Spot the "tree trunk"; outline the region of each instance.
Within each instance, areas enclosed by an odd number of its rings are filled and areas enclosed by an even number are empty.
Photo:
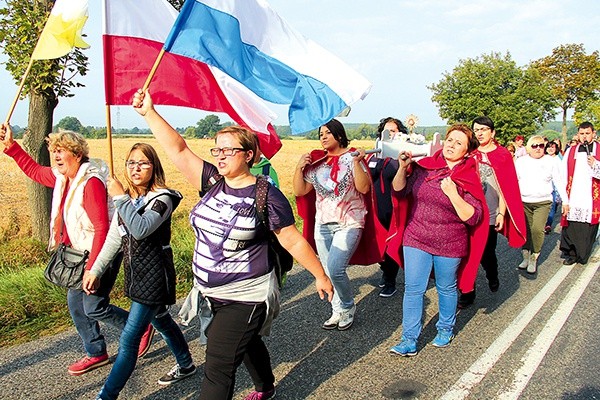
[[[562,140],[562,150],[564,151],[567,145],[567,107],[563,105],[562,122],[562,127],[561,131],[562,135],[561,134]]]
[[[24,149],[28,152],[35,161],[41,165],[50,166],[50,156],[45,141],[46,135],[52,131],[53,117],[53,111],[57,104],[56,98],[49,98],[45,95],[31,92],[29,96],[29,104],[28,127],[23,140]],[[32,237],[39,240],[43,243],[48,243],[49,238],[50,214],[50,208],[52,197],[52,189],[46,187],[32,181],[28,181],[27,186],[28,198],[32,230]]]

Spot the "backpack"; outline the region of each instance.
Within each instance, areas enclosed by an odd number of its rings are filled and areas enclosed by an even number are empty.
[[[261,223],[268,233],[268,237],[267,241],[268,247],[268,255],[269,269],[275,271],[279,288],[281,289],[287,280],[287,273],[292,269],[294,260],[291,254],[280,244],[275,235],[269,228],[268,223],[267,201],[268,195],[269,183],[266,176],[261,175],[257,175],[255,191],[255,205],[257,214],[258,222]],[[207,184],[200,192],[201,196],[205,195],[217,182],[223,178],[220,174],[215,174],[208,180]]]

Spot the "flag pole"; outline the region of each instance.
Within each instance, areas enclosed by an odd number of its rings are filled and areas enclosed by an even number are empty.
[[[113,152],[112,139],[111,115],[110,105],[106,104],[106,111],[107,135],[109,154],[109,169],[111,177],[114,176]]]
[[[152,80],[161,61],[163,57],[165,52],[165,48],[161,48],[161,50],[158,55],[151,70],[150,71],[149,75],[146,80],[142,89],[142,92],[145,92],[148,88]]]
[[[32,67],[32,65],[34,60],[31,56],[29,63],[19,85],[18,90],[5,120],[6,124],[9,124],[11,118],[19,98],[25,83],[25,81]]]

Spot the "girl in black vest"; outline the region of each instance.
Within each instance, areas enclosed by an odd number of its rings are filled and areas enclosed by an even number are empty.
[[[180,192],[166,188],[164,172],[157,154],[153,147],[144,143],[138,143],[131,148],[126,160],[125,187],[115,178],[108,180],[108,190],[113,199],[116,209],[106,241],[84,284],[84,290],[92,294],[97,288],[100,276],[108,263],[120,249],[124,251],[125,293],[132,301],[128,319],[120,339],[118,355],[111,371],[97,398],[105,400],[116,399],[135,368],[140,341],[150,323],[161,333],[177,361],[177,365],[157,382],[167,386],[196,372],[187,343],[179,327],[170,316],[167,306],[175,304],[175,271],[170,243],[171,231],[171,215],[182,199]]]

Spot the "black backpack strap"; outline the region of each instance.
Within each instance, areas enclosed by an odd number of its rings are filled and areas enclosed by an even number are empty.
[[[264,226],[269,231],[269,225],[267,219],[267,199],[269,184],[268,180],[265,176],[259,175],[257,178],[255,190],[255,203],[257,214],[258,219]]]

